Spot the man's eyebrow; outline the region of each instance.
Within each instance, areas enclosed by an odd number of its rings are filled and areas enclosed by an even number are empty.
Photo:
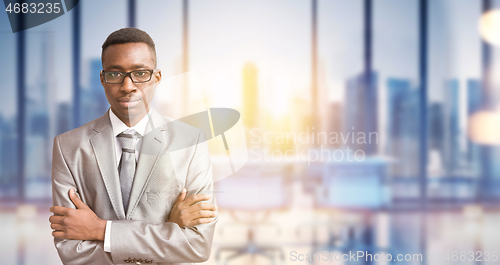
[[[118,65],[111,65],[106,68],[111,69],[116,69],[123,70],[124,68],[122,66]]]
[[[149,68],[147,65],[143,64],[134,64],[136,65],[132,65],[131,68],[132,69]],[[125,69],[120,65],[111,65],[106,68],[110,69],[114,69],[123,70]]]
[[[145,68],[150,68],[146,65],[144,64],[138,64],[134,65],[131,67],[132,69]]]

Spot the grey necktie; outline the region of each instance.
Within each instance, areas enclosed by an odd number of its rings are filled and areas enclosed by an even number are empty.
[[[129,132],[123,132],[117,135],[117,138],[121,146],[122,153],[119,165],[119,175],[121,191],[122,195],[122,199],[125,212],[127,212],[131,190],[136,168],[135,149],[135,144],[136,140],[134,136],[134,131],[133,130]]]

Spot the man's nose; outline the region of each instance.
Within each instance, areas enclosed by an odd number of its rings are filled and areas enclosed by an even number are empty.
[[[121,85],[121,90],[127,93],[129,93],[137,89],[136,85],[133,82],[129,74],[128,76],[126,76]]]

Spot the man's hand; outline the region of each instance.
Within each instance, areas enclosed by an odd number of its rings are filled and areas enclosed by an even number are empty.
[[[104,241],[104,237],[106,224],[106,220],[100,219],[86,204],[81,201],[72,188],[70,191],[70,198],[77,208],[76,209],[58,206],[52,206],[49,210],[55,214],[49,217],[50,225],[52,229],[57,230],[52,232],[53,237],[58,238],[80,240],[97,240]]]
[[[179,196],[175,204],[170,213],[170,217],[168,221],[176,223],[180,226],[178,227],[191,226],[212,222],[217,215],[217,206],[211,203],[206,202],[202,202],[210,199],[210,195],[200,194],[193,195],[185,199],[187,192],[185,187],[182,192]]]

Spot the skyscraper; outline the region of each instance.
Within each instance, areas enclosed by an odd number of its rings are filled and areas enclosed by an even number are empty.
[[[327,129],[328,133],[333,132],[340,134],[342,131],[342,117],[343,107],[341,103],[339,102],[330,102],[328,105],[328,114],[326,117],[328,120],[327,125],[328,123],[328,125]],[[340,140],[339,143],[334,143],[330,145],[330,147],[335,148],[340,148]]]
[[[467,82],[467,112],[468,118],[476,112],[480,110],[482,104],[482,100],[481,81],[476,79],[468,79]],[[468,138],[467,141],[467,159],[471,166],[473,170],[478,170],[479,150],[480,147],[474,143]]]
[[[57,135],[65,132],[70,130],[71,128],[71,116],[72,112],[71,111],[71,107],[69,103],[59,103],[57,106],[56,131]]]
[[[250,128],[255,128],[258,124],[258,119],[259,115],[258,108],[258,72],[257,68],[254,63],[249,62],[245,64],[242,71],[243,93],[242,103],[243,108],[242,119],[245,127]]]
[[[444,120],[443,105],[440,103],[430,103],[428,114],[429,118],[429,143],[431,149],[437,149],[442,157],[444,149]]]
[[[353,144],[351,140],[347,145],[352,149],[359,150],[363,150],[366,155],[372,155],[377,152],[378,130],[378,104],[377,73],[372,72],[369,79],[372,83],[368,84],[365,80],[366,76],[361,74],[347,80],[345,97],[344,128],[344,134],[346,135],[350,132],[357,140],[363,133],[366,138],[366,144],[361,140],[359,141],[355,140]]]
[[[408,94],[410,90],[410,81],[406,79],[389,78],[387,82],[388,104],[388,121],[387,121],[389,136],[389,140],[392,138],[401,136],[403,133],[403,129],[404,115],[405,101]]]
[[[450,174],[459,167],[461,154],[460,144],[459,109],[459,103],[460,85],[458,79],[451,79],[446,82],[445,91],[445,102],[446,128],[446,138],[445,154],[444,159],[446,167],[446,171]]]
[[[102,68],[101,61],[100,59],[92,59],[90,63],[90,71],[89,88],[82,90],[82,102],[81,106],[82,110],[80,112],[81,116],[80,120],[82,124],[86,123],[102,116],[106,112],[109,107],[109,103],[107,101],[105,93],[100,80],[100,72]]]
[[[18,140],[19,140],[15,126],[15,118],[6,119],[0,116],[0,198],[15,197],[16,191],[16,179],[18,176]]]
[[[418,110],[419,106],[419,98],[418,89],[412,89],[409,79],[388,78],[387,82],[388,104],[388,113],[387,122],[389,135],[387,149],[390,156],[396,159],[396,163],[392,167],[393,175],[399,177],[416,177],[418,173],[418,143],[419,114]]]
[[[54,57],[52,49],[51,41],[53,37],[50,33],[43,33],[33,38],[33,45],[40,45],[40,53],[38,57],[34,56],[30,59],[34,66],[31,71],[35,78],[27,84],[25,108],[26,109],[25,124],[25,137],[19,140],[24,141],[23,158],[23,174],[22,179],[25,190],[31,190],[25,193],[25,199],[44,198],[50,198],[50,189],[52,138],[53,131],[51,130],[52,120],[52,109],[55,96],[56,87],[52,62]],[[12,149],[15,148],[6,143],[4,147]]]

